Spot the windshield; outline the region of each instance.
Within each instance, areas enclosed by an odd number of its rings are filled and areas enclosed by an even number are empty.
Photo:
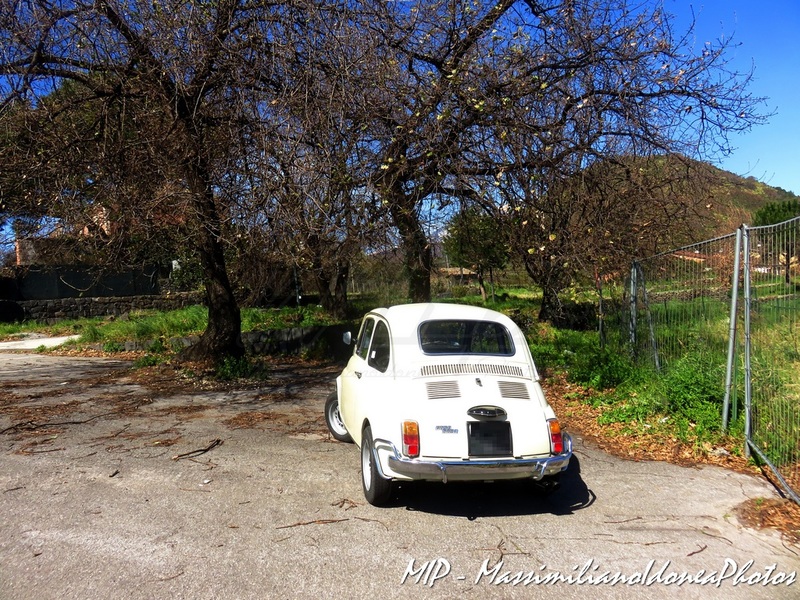
[[[419,327],[419,342],[424,354],[475,354],[509,356],[514,355],[514,347],[509,332],[502,324],[491,321],[450,320],[436,320],[422,323]]]

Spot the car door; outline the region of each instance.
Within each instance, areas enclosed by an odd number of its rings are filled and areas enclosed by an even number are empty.
[[[360,395],[360,383],[367,366],[366,361],[375,324],[375,317],[366,316],[362,322],[356,341],[353,353],[341,374],[340,414],[344,423],[354,440],[360,441],[360,428],[355,428],[354,408],[354,399]]]
[[[387,324],[381,319],[374,317],[367,317],[361,327],[354,352],[342,374],[342,392],[340,404],[341,415],[346,427],[356,442],[360,444],[361,427],[365,419],[369,417],[371,411],[375,410],[376,399],[385,398],[389,391],[386,380],[390,376],[391,358],[391,343]]]

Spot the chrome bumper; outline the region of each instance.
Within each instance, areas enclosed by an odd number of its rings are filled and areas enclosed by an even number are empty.
[[[386,440],[375,440],[375,448],[379,455],[382,450],[388,451],[388,466],[395,473],[414,480],[449,481],[479,481],[529,478],[537,481],[546,476],[554,475],[567,469],[572,453],[572,438],[564,432],[564,452],[560,455],[537,458],[460,460],[426,461],[402,457],[395,446]],[[383,478],[392,478],[384,473],[379,461],[377,462]]]

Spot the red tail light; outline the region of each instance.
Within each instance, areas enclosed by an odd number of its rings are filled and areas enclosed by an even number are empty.
[[[420,444],[418,423],[414,421],[404,421],[402,426],[403,442],[403,453],[410,458],[415,458],[419,456],[420,452]]]
[[[551,449],[552,453],[556,455],[562,454],[564,450],[563,437],[561,431],[560,425],[557,419],[548,420],[549,431],[550,433]]]

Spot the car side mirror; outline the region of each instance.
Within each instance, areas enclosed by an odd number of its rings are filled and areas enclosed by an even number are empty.
[[[352,335],[350,331],[348,331],[343,334],[343,338],[342,338],[345,345],[347,346],[351,345],[352,341]]]

